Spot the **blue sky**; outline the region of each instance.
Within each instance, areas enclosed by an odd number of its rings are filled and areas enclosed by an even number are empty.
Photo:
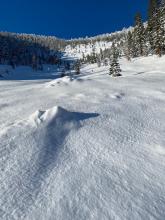
[[[122,29],[124,27],[128,27],[134,23],[134,16],[137,11],[141,12],[145,21],[146,15],[146,11],[148,3],[148,0],[4,0],[0,0],[0,30],[4,31],[24,33],[32,33],[48,35],[54,35],[61,38],[71,38],[85,36],[94,36],[98,34],[107,33]]]

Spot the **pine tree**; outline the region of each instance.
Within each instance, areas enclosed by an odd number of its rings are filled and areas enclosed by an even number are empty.
[[[149,23],[151,19],[152,20],[155,13],[156,13],[156,9],[157,9],[159,4],[158,1],[159,0],[149,0],[148,16],[148,18]]]
[[[77,75],[80,74],[80,61],[76,61],[75,66],[75,71]]]
[[[86,59],[84,52],[83,51],[82,57],[83,63],[85,63]]]
[[[37,70],[37,60],[36,55],[33,55],[32,58],[32,66],[33,70]]]
[[[149,42],[150,46],[150,53],[152,53],[153,54],[155,50],[155,38],[157,30],[158,20],[158,15],[157,13],[160,2],[159,4],[159,0],[150,0],[149,2],[148,17],[147,34],[147,38]]]
[[[121,70],[120,65],[117,58],[115,57],[114,57],[111,63],[110,70],[109,71],[109,75],[112,75],[114,77],[121,76]]]
[[[135,51],[133,40],[133,37],[131,31],[129,31],[126,38],[125,43],[123,43],[123,46],[124,54],[126,57],[128,61],[130,61],[132,57],[133,59],[134,55],[134,51]]]
[[[100,57],[102,61],[104,57],[103,55],[103,51],[101,47],[100,49]]]
[[[133,38],[134,48],[135,46],[134,51],[135,55],[134,53],[135,58],[137,56],[143,56],[144,54],[144,47],[145,41],[144,30],[144,26],[142,21],[141,14],[139,13],[137,13],[135,17],[135,25],[133,33]]]
[[[93,50],[91,57],[91,63],[93,64],[97,62],[97,57],[95,52]]]
[[[98,54],[97,59],[97,66],[100,67],[101,67],[101,58]]]
[[[164,8],[163,6],[158,8],[156,13],[155,16],[155,24],[153,36],[154,48],[155,53],[160,57],[161,57],[164,51],[165,47],[165,6]]]
[[[118,61],[118,55],[117,55],[115,47],[114,46],[113,56],[109,71],[109,75],[113,76],[114,77],[121,76],[121,70],[120,65]]]
[[[115,44],[113,41],[111,48],[109,56],[111,58],[115,57],[113,56],[119,57],[119,51],[115,45]]]
[[[165,0],[162,1],[161,14],[161,22],[160,20],[161,26],[162,31],[163,29],[162,36],[162,51],[164,55],[165,53]]]
[[[103,62],[103,63],[104,66],[108,66],[109,62],[109,59],[107,58],[105,58]]]

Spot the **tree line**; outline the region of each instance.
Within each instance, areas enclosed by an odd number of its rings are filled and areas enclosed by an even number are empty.
[[[60,60],[61,54],[65,46],[65,41],[52,37],[43,36],[31,34],[19,34],[4,32],[0,32],[0,64],[3,64],[10,65],[14,68],[17,66],[21,65],[25,65],[32,66],[32,68],[36,70],[38,69],[42,69],[42,65],[45,64],[56,64],[60,62]]]

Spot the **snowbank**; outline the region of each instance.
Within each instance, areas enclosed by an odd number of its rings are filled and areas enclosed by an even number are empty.
[[[73,79],[73,78],[69,76],[64,76],[66,77],[62,77],[51,81],[47,83],[46,82],[46,87],[49,87],[47,88],[52,87],[56,85],[67,85],[74,80]]]

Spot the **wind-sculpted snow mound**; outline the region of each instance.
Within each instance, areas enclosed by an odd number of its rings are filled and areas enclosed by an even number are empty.
[[[33,124],[38,125],[42,123],[49,123],[55,121],[53,120],[57,120],[61,122],[64,121],[62,122],[66,121],[66,119],[70,120],[73,115],[73,114],[60,107],[56,106],[52,108],[45,111],[38,110],[29,117],[29,121]]]
[[[32,114],[28,119],[15,124],[1,132],[0,139],[0,175],[1,179],[0,190],[0,207],[3,207],[0,211],[0,219],[25,219],[30,210],[34,207],[38,199],[46,197],[47,181],[52,175],[56,176],[59,172],[59,168],[62,172],[63,163],[69,156],[69,145],[67,141],[72,134],[78,131],[80,127],[80,121],[95,116],[92,114],[70,112],[60,107],[56,106],[51,109],[44,111],[39,110]]]
[[[64,76],[66,77],[62,77],[51,81],[47,83],[46,84],[46,88],[53,87],[57,85],[67,85],[74,80],[73,78],[69,76]]]

